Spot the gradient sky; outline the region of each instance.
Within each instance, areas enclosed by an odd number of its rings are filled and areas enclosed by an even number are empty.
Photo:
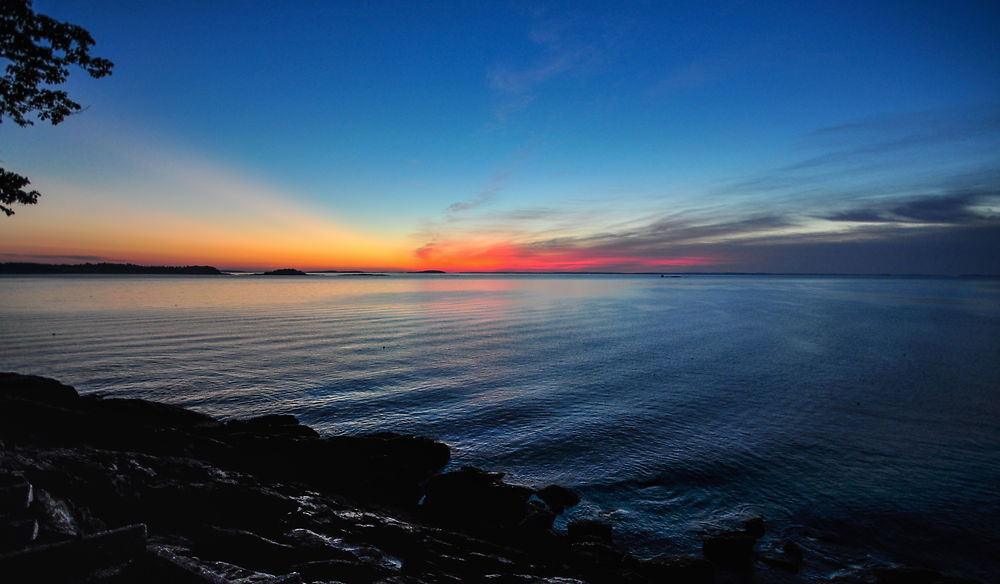
[[[639,2],[629,3],[443,2],[35,1],[36,11],[86,27],[98,42],[91,53],[116,62],[113,76],[96,81],[75,70],[65,88],[87,109],[58,126],[0,124],[0,166],[28,176],[42,195],[36,206],[16,206],[16,216],[0,220],[0,261],[126,261],[149,264],[208,264],[223,268],[822,272],[857,273],[1000,273],[1000,2]]]

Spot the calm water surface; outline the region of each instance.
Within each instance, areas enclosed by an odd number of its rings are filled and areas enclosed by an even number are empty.
[[[809,579],[856,573],[874,560],[925,564],[992,582],[1000,567],[993,554],[1000,545],[1000,281],[977,280],[802,277],[736,277],[392,275],[372,278],[320,276],[294,278],[65,276],[0,277],[0,369],[56,377],[84,391],[153,399],[194,408],[224,418],[289,412],[324,433],[356,433],[387,429],[436,437],[453,446],[453,462],[509,472],[513,481],[539,486],[553,482],[580,490],[586,501],[572,512],[576,517],[602,517],[614,523],[622,541],[645,555],[697,552],[699,531],[728,524],[744,514],[759,513],[768,521],[765,548],[789,536],[806,547]]]

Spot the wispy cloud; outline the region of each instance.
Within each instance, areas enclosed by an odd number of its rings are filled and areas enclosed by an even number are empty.
[[[536,98],[542,86],[555,79],[570,76],[584,76],[599,70],[613,58],[622,32],[609,22],[595,30],[592,20],[562,16],[558,18],[548,18],[537,14],[535,24],[527,34],[536,51],[531,57],[521,62],[510,61],[493,66],[487,73],[488,84],[497,93],[498,99],[494,112],[495,118],[502,123],[529,107]],[[587,23],[590,27],[584,27],[581,23]]]
[[[1000,217],[992,212],[984,213],[978,210],[979,205],[1000,203],[1000,191],[990,192],[957,192],[940,195],[925,196],[897,202],[867,207],[855,208],[839,212],[826,217],[832,221],[865,222],[873,223],[878,222],[953,224],[981,223],[995,221]]]
[[[801,214],[838,220],[889,219],[923,220],[931,218],[926,211],[901,207],[911,202],[924,201],[917,206],[938,205],[943,200],[962,202],[972,214],[977,212],[972,201],[991,197],[1000,187],[1000,105],[962,110],[932,111],[906,114],[853,122],[820,129],[805,135],[798,147],[802,154],[796,162],[721,184],[712,191],[713,198],[748,207],[758,206],[762,200],[772,209],[794,209]]]
[[[453,220],[457,214],[472,210],[486,205],[496,197],[502,189],[504,183],[508,176],[508,172],[500,172],[493,176],[484,187],[469,199],[453,203],[445,209],[446,217]]]
[[[819,130],[806,136],[800,161],[726,183],[678,206],[676,197],[666,192],[657,206],[646,200],[644,210],[620,198],[579,199],[515,209],[486,209],[483,202],[493,190],[489,186],[468,201],[451,208],[453,221],[436,232],[432,242],[417,249],[415,255],[427,261],[454,261],[464,253],[483,269],[510,269],[518,265],[577,266],[569,269],[615,269],[644,271],[659,266],[684,265],[694,269],[741,271],[871,271],[906,272],[1000,271],[999,239],[985,245],[1000,232],[1000,155],[989,147],[998,141],[997,108],[960,112],[938,112],[892,117]],[[460,216],[456,213],[473,207],[481,212]],[[954,264],[938,260],[951,253]],[[486,259],[490,253],[498,254],[491,264]]]

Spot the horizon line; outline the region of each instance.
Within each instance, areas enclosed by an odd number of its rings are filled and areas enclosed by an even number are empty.
[[[358,274],[372,273],[395,274],[451,275],[462,274],[485,275],[644,275],[699,276],[818,276],[860,277],[941,278],[972,278],[995,279],[1000,278],[1000,274],[983,274],[975,273],[961,274],[921,273],[897,273],[879,272],[875,273],[851,272],[759,272],[737,271],[596,271],[592,270],[574,271],[548,270],[464,270],[452,271],[433,269],[417,270],[392,269],[388,270],[328,269],[306,269],[290,268],[309,274],[329,273]],[[194,268],[211,268],[223,273],[257,273],[271,270],[267,269],[219,268],[203,264],[165,265],[138,264],[130,262],[91,262],[69,263],[21,262],[0,262],[0,266],[22,265],[29,266],[59,266],[68,267],[101,265],[122,266],[134,266],[138,268],[166,268],[171,269]],[[8,274],[17,274],[17,272],[4,272]]]

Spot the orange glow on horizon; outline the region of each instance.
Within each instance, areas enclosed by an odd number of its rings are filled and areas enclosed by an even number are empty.
[[[230,233],[228,238],[187,240],[159,237],[92,240],[89,245],[66,241],[43,247],[9,247],[0,254],[0,261],[39,261],[52,263],[125,262],[143,265],[208,265],[223,269],[263,270],[281,268],[293,268],[308,271],[332,270],[389,271],[415,271],[434,269],[449,272],[517,272],[656,271],[673,268],[689,268],[719,264],[718,258],[699,256],[652,258],[608,253],[603,250],[541,249],[528,245],[505,242],[482,244],[437,244],[423,247],[416,253],[399,249],[393,250],[391,245],[379,246],[336,245],[336,237],[330,237],[320,245],[311,246],[302,241],[263,241]]]
[[[654,258],[615,254],[603,250],[555,249],[508,242],[488,242],[482,243],[465,242],[456,244],[430,244],[419,249],[414,253],[427,268],[458,272],[471,271],[561,272],[588,271],[646,271],[667,268],[707,266],[720,263],[717,258],[702,256],[690,256],[667,258]]]
[[[93,206],[94,200],[81,197],[59,205],[40,207],[37,213],[25,213],[0,233],[0,261],[63,263],[105,262],[147,265],[209,265],[224,270],[259,270],[290,268],[303,270],[418,271],[431,269],[452,272],[569,272],[592,271],[644,272],[722,264],[720,258],[703,256],[647,257],[609,249],[532,244],[506,240],[453,239],[431,243],[414,250],[412,239],[368,233],[300,212],[270,218],[269,222],[257,215],[245,217],[195,217],[122,206],[104,213],[85,213],[84,200]]]

